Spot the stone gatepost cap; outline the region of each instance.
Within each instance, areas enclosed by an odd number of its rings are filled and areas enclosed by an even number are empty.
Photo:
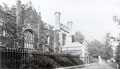
[[[17,2],[21,2],[21,0],[16,0]]]
[[[62,13],[58,12],[55,12],[55,15],[58,14],[60,15]]]

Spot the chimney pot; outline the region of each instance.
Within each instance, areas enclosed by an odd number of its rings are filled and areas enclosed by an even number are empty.
[[[60,30],[60,17],[61,13],[59,12],[55,12],[55,28],[56,30]]]

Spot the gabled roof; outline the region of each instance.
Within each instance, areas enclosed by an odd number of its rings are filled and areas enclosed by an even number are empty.
[[[25,4],[25,9],[29,8],[30,6],[34,11],[35,9],[32,3],[30,2],[29,2]]]
[[[27,2],[25,5],[24,3],[24,8],[25,10],[31,7],[34,12],[38,14],[39,14],[34,7],[31,1]]]

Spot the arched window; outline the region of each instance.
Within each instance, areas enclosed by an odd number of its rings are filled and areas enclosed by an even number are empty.
[[[32,30],[28,29],[29,30],[25,30],[24,33],[24,48],[30,49],[34,49],[33,45],[34,47],[34,34]]]

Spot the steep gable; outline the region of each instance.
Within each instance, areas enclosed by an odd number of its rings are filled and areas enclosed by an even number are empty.
[[[31,2],[30,2],[26,4],[25,3],[24,11],[25,23],[38,23],[38,22],[40,18],[39,14],[37,12],[33,6]]]

